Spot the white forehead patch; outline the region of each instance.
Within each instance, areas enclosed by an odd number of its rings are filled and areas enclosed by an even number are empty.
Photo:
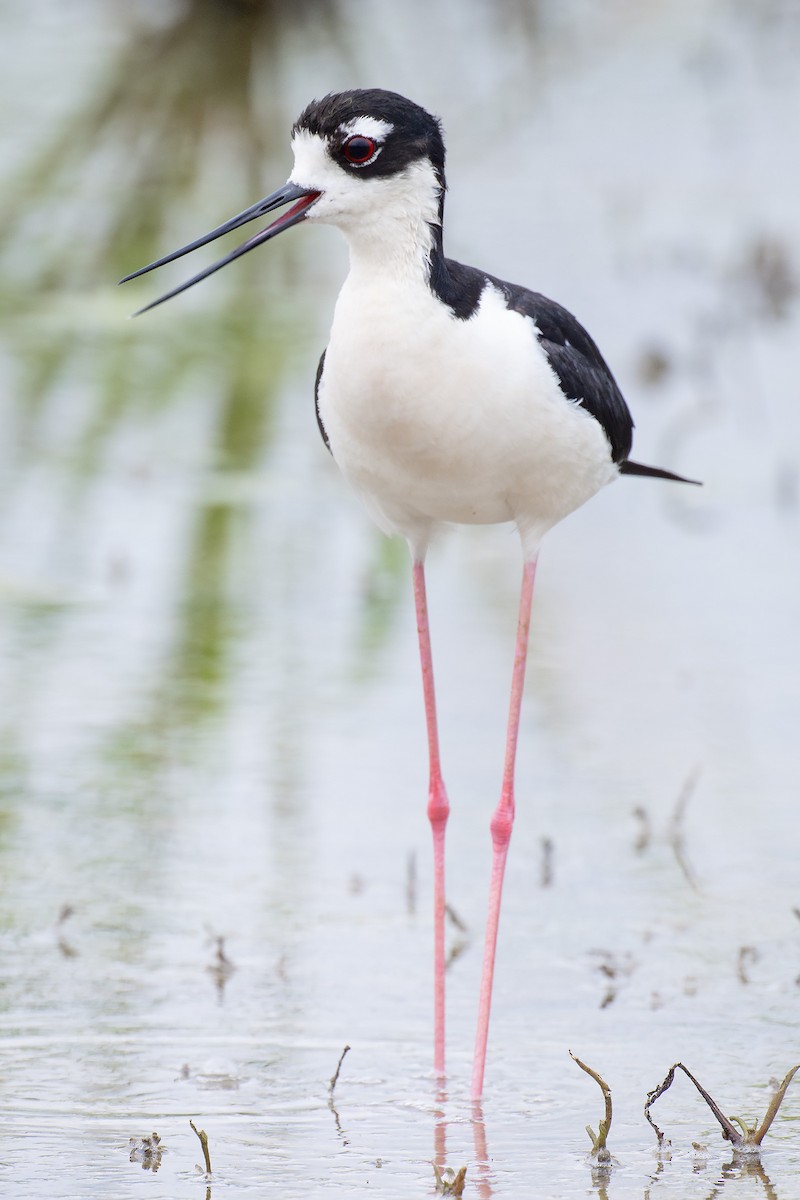
[[[289,180],[302,186],[309,186],[323,191],[332,186],[341,174],[341,170],[331,162],[324,139],[305,130],[299,130],[293,137],[292,141],[295,163]]]
[[[361,116],[339,126],[339,132],[346,136],[355,135],[367,137],[377,141],[383,141],[394,131],[393,123],[369,116]]]

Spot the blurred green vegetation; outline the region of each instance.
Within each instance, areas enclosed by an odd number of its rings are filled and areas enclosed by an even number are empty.
[[[296,68],[295,38],[335,59],[351,55],[338,0],[184,0],[180,3],[120,10],[113,18],[115,41],[70,105],[65,103],[4,185],[0,207],[0,320],[10,376],[16,442],[10,486],[35,476],[53,525],[51,540],[66,550],[73,576],[91,556],[93,495],[114,464],[113,450],[151,418],[156,440],[161,417],[190,398],[198,414],[187,463],[178,444],[166,467],[179,473],[193,495],[173,587],[160,597],[171,638],[150,681],[147,712],[133,704],[129,722],[110,730],[104,759],[116,770],[125,758],[132,773],[150,775],[175,752],[175,738],[161,736],[212,717],[226,705],[235,647],[249,621],[241,585],[256,546],[255,518],[264,493],[246,482],[270,474],[278,403],[300,362],[308,381],[308,411],[317,347],[297,282],[304,239],[281,238],[266,255],[256,253],[167,309],[130,322],[128,315],[169,284],[151,276],[116,291],[116,280],[264,195],[285,178],[289,159],[288,130],[295,113],[286,111],[287,74]],[[387,545],[376,535],[361,591],[363,620],[354,655],[367,674],[404,589],[405,547]],[[71,606],[49,585],[40,596],[23,581],[10,611],[21,646],[31,622],[40,627],[40,662],[71,635]],[[187,264],[179,262],[164,279],[181,278]],[[222,242],[210,248],[213,258],[226,252]],[[219,487],[224,476],[246,486]],[[154,459],[161,461],[165,450],[154,441]]]
[[[218,219],[221,209],[260,197],[263,176],[280,173],[287,151],[279,82],[282,47],[294,24],[308,20],[319,37],[331,16],[331,0],[310,0],[289,6],[264,0],[189,0],[170,9],[171,19],[148,23],[119,14],[128,34],[74,110],[67,112],[5,187],[0,213],[0,315],[14,339],[14,355],[19,367],[19,400],[31,421],[77,361],[91,359],[92,413],[85,432],[83,466],[90,466],[107,432],[133,403],[168,404],[192,375],[213,367],[227,394],[220,420],[221,439],[238,429],[220,453],[241,455],[235,466],[251,466],[253,441],[261,445],[269,424],[264,418],[264,382],[281,377],[280,337],[265,338],[265,330],[282,328],[265,289],[255,303],[251,292],[263,270],[262,262],[244,259],[222,294],[215,290],[213,312],[182,307],[170,324],[169,338],[150,323],[145,334],[121,319],[137,302],[134,288],[112,297],[108,289],[123,274],[163,252],[168,237]],[[273,120],[266,121],[257,101],[258,81],[275,78]]]

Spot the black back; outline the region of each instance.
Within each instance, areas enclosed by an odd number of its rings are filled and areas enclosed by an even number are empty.
[[[632,444],[633,421],[621,391],[593,339],[569,311],[546,297],[523,287],[500,280],[475,268],[445,258],[436,247],[432,255],[430,273],[430,287],[460,320],[468,320],[476,310],[485,286],[494,286],[503,296],[509,309],[531,319],[542,347],[566,397],[579,403],[600,423],[609,441],[613,461],[619,463],[628,457]]]

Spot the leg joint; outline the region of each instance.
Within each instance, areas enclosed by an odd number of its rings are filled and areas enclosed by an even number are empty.
[[[443,782],[439,780],[431,783],[429,794],[427,813],[431,825],[435,827],[445,827],[450,811],[449,803]]]
[[[493,815],[490,826],[493,845],[497,850],[507,847],[510,841],[514,820],[514,808],[513,804],[499,806]]]

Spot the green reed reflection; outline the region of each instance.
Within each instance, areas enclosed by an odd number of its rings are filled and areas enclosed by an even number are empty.
[[[287,114],[267,81],[278,80],[287,37],[298,24],[308,23],[309,44],[322,37],[335,47],[332,0],[311,0],[289,7],[264,0],[190,0],[163,13],[119,15],[126,34],[78,103],[65,109],[46,138],[4,187],[0,226],[0,310],[8,338],[18,441],[13,471],[18,480],[39,470],[42,478],[33,500],[53,509],[57,543],[76,548],[61,572],[49,558],[42,571],[58,579],[54,592],[78,579],[95,531],[87,499],[110,469],[107,450],[112,440],[124,446],[131,425],[194,394],[205,440],[189,469],[244,474],[260,470],[270,451],[276,399],[285,380],[293,314],[284,300],[280,310],[266,289],[258,287],[264,260],[245,260],[209,298],[176,308],[163,319],[131,323],[126,318],[151,282],[116,293],[116,280],[132,267],[159,254],[177,230],[198,228],[262,193],[262,173],[271,179],[285,167]],[[226,648],[232,624],[230,576],[237,531],[251,519],[251,506],[206,500],[201,487],[194,519],[189,523],[183,579],[161,602],[176,610],[174,651],[163,660],[171,680],[155,685],[155,693],[173,692],[176,679],[188,707],[166,705],[173,717],[198,716],[225,675]],[[70,606],[47,619],[49,641],[69,635]],[[271,256],[271,271],[283,272],[299,248],[290,241]],[[53,433],[53,413],[66,412]]]

